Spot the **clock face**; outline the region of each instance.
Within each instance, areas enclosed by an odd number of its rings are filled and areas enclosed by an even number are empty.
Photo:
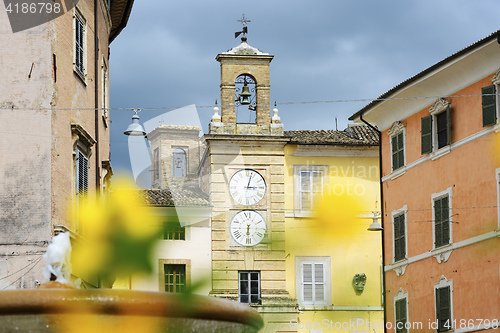
[[[239,244],[245,246],[253,246],[259,244],[265,236],[267,230],[267,226],[265,220],[258,212],[250,210],[244,210],[239,212],[235,215],[231,221],[230,226],[230,232],[234,240]]]
[[[235,173],[231,179],[229,183],[229,187],[230,193],[234,200],[240,204],[247,206],[257,204],[264,196],[266,192],[266,184],[263,178],[257,171],[250,169],[244,169]]]

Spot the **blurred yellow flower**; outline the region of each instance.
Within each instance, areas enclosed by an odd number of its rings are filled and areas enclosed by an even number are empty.
[[[74,247],[72,256],[73,268],[77,275],[86,277],[93,276],[114,278],[138,272],[152,272],[150,257],[155,243],[159,238],[161,231],[160,224],[155,223],[149,208],[140,198],[138,190],[133,182],[125,178],[117,178],[106,202],[94,202],[90,201],[80,207],[77,218],[85,240]]]

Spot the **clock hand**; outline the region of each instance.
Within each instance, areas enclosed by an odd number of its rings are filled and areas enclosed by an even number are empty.
[[[250,186],[251,179],[252,175],[250,175],[249,178],[248,183],[246,189],[247,187],[247,191]]]
[[[250,224],[247,224],[247,230],[246,235],[250,235],[250,230],[249,232],[250,226]]]

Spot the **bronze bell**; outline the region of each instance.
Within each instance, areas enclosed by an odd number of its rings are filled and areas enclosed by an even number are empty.
[[[244,86],[243,87],[241,95],[240,93],[241,105],[249,105],[250,103],[250,98],[251,94],[249,90],[249,88],[245,82]]]

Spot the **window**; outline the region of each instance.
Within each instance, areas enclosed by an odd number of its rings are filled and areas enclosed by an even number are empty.
[[[495,96],[496,90],[495,84],[487,87],[482,88],[482,109],[483,127],[484,127],[496,124],[497,120],[496,99],[496,94]]]
[[[406,298],[402,298],[395,301],[395,327],[396,333],[407,333],[408,330],[405,327],[406,323],[408,322],[407,317],[407,298],[405,297]]]
[[[239,271],[239,302],[243,303],[254,304],[261,304],[261,299],[260,288],[261,290],[260,281],[260,271]]]
[[[84,64],[85,58],[85,26],[86,22],[82,15],[75,9],[75,22],[74,20],[75,28],[75,68],[78,73],[83,76],[85,75],[85,68]]]
[[[173,177],[182,177],[186,176],[186,152],[182,149],[175,149],[173,153]]]
[[[155,148],[153,154],[153,159],[152,163],[153,171],[153,183],[157,181],[158,181],[159,177],[160,169],[159,152],[159,148]]]
[[[297,212],[307,212],[312,210],[319,199],[320,199],[324,189],[327,185],[328,177],[324,177],[328,171],[328,166],[312,165],[294,165],[294,207]]]
[[[185,292],[187,287],[186,284],[186,265],[182,264],[164,264],[164,291],[178,293]]]
[[[435,306],[437,325],[437,331],[439,332],[448,331],[453,329],[453,325],[452,296],[452,280],[448,280],[443,276],[442,276],[439,283],[435,285]]]
[[[81,151],[77,149],[76,154],[76,194],[77,206],[85,200],[87,196],[88,192],[88,169],[89,163],[88,159]]]
[[[405,259],[406,257],[406,209],[402,211],[393,212],[394,242],[394,262]]]
[[[103,114],[102,114],[104,121],[104,123],[107,127],[107,121],[109,113],[107,101],[108,94],[107,91],[107,78],[108,80],[107,73],[107,68],[106,64],[103,58],[102,73],[102,102]]]
[[[300,306],[320,306],[331,305],[331,258],[319,256],[317,257],[296,257],[296,297],[298,298]]]
[[[405,133],[401,132],[391,137],[392,155],[392,166],[393,170],[396,170],[404,166],[405,162],[404,161],[404,134]]]
[[[435,244],[435,248],[439,247],[450,244],[450,223],[449,219],[450,211],[449,202],[449,198],[447,195],[445,196],[434,200],[434,224]]]
[[[300,210],[308,211],[313,209],[315,201],[317,200],[318,196],[322,194],[323,190],[323,171],[300,171]]]
[[[426,154],[438,150],[451,144],[451,114],[450,101],[439,99],[434,104],[429,111],[431,115],[421,118],[421,153]]]
[[[302,263],[301,271],[302,275],[302,299],[304,304],[308,303],[313,304],[325,304],[326,299],[325,290],[325,267],[324,263]]]
[[[167,240],[185,240],[185,227],[182,227],[180,223],[177,219],[173,220],[166,221],[163,226],[164,228],[164,239]]]

